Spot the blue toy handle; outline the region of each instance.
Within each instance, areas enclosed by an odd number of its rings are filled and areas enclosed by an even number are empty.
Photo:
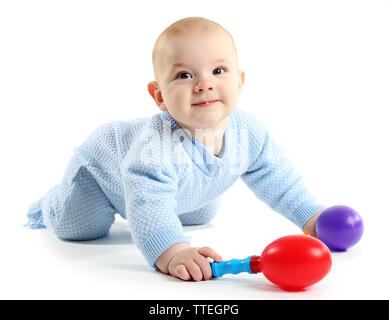
[[[212,269],[212,273],[214,277],[220,277],[224,275],[229,273],[232,274],[237,274],[243,272],[249,272],[247,273],[253,274],[253,273],[250,266],[250,261],[252,256],[250,256],[244,259],[234,259],[226,261],[218,262],[214,262],[210,263]]]

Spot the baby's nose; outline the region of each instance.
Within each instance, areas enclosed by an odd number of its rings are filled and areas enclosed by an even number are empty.
[[[206,90],[211,91],[215,90],[214,89],[214,84],[212,83],[208,80],[201,80],[203,81],[199,81],[197,85],[195,87],[195,91],[198,92],[202,92]]]

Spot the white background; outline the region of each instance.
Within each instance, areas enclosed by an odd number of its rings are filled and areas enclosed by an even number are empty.
[[[14,1],[0,1],[0,44],[1,228],[0,299],[58,298],[75,299],[375,299],[388,299],[388,178],[389,38],[389,1],[245,1],[181,1]],[[345,253],[333,253],[333,268],[325,279],[305,291],[292,293],[279,290],[261,275],[228,275],[212,281],[185,282],[152,271],[132,242],[124,219],[119,219],[106,239],[77,243],[58,240],[46,230],[23,229],[27,207],[60,181],[73,150],[98,126],[111,120],[124,120],[156,114],[158,110],[147,91],[147,82],[153,79],[151,52],[156,38],[171,23],[186,16],[203,16],[219,23],[232,33],[238,48],[241,69],[246,72],[246,79],[239,106],[263,120],[279,144],[305,178],[306,183],[321,203],[328,205],[345,204],[359,211],[365,222],[365,232],[362,241]],[[226,259],[259,255],[267,244],[279,237],[300,232],[297,227],[259,201],[240,180],[225,194],[221,211],[210,225],[184,229],[195,246],[211,245]]]

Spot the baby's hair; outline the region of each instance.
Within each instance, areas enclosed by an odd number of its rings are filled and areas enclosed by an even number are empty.
[[[216,30],[222,31],[229,35],[233,44],[235,51],[237,57],[237,51],[235,43],[230,33],[223,27],[219,24],[211,20],[201,17],[188,17],[179,20],[175,22],[169,26],[160,34],[155,43],[152,54],[152,59],[155,77],[157,78],[156,72],[157,68],[157,58],[159,50],[160,45],[163,39],[167,39],[170,37],[184,33],[195,28],[201,33],[205,33]]]

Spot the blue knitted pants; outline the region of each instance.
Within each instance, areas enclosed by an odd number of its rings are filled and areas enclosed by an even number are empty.
[[[73,157],[67,167],[63,178],[60,184],[55,186],[46,193],[44,197],[32,204],[29,209],[27,215],[30,221],[25,225],[34,229],[47,227],[53,231],[59,238],[66,240],[90,240],[100,238],[108,235],[109,230],[113,223],[116,211],[88,169],[79,162],[76,157]],[[218,198],[204,207],[192,212],[184,213],[178,216],[183,225],[195,225],[204,224],[208,222],[214,217],[218,210],[220,205],[220,199]]]
[[[67,167],[63,178],[60,184],[55,186],[47,192],[45,196],[36,202],[30,207],[28,217],[31,219],[27,225],[33,228],[47,227],[53,231],[59,238],[69,240],[90,240],[100,238],[107,235],[111,226],[114,221],[115,210],[91,174],[86,167],[81,165],[77,159],[73,157]]]

